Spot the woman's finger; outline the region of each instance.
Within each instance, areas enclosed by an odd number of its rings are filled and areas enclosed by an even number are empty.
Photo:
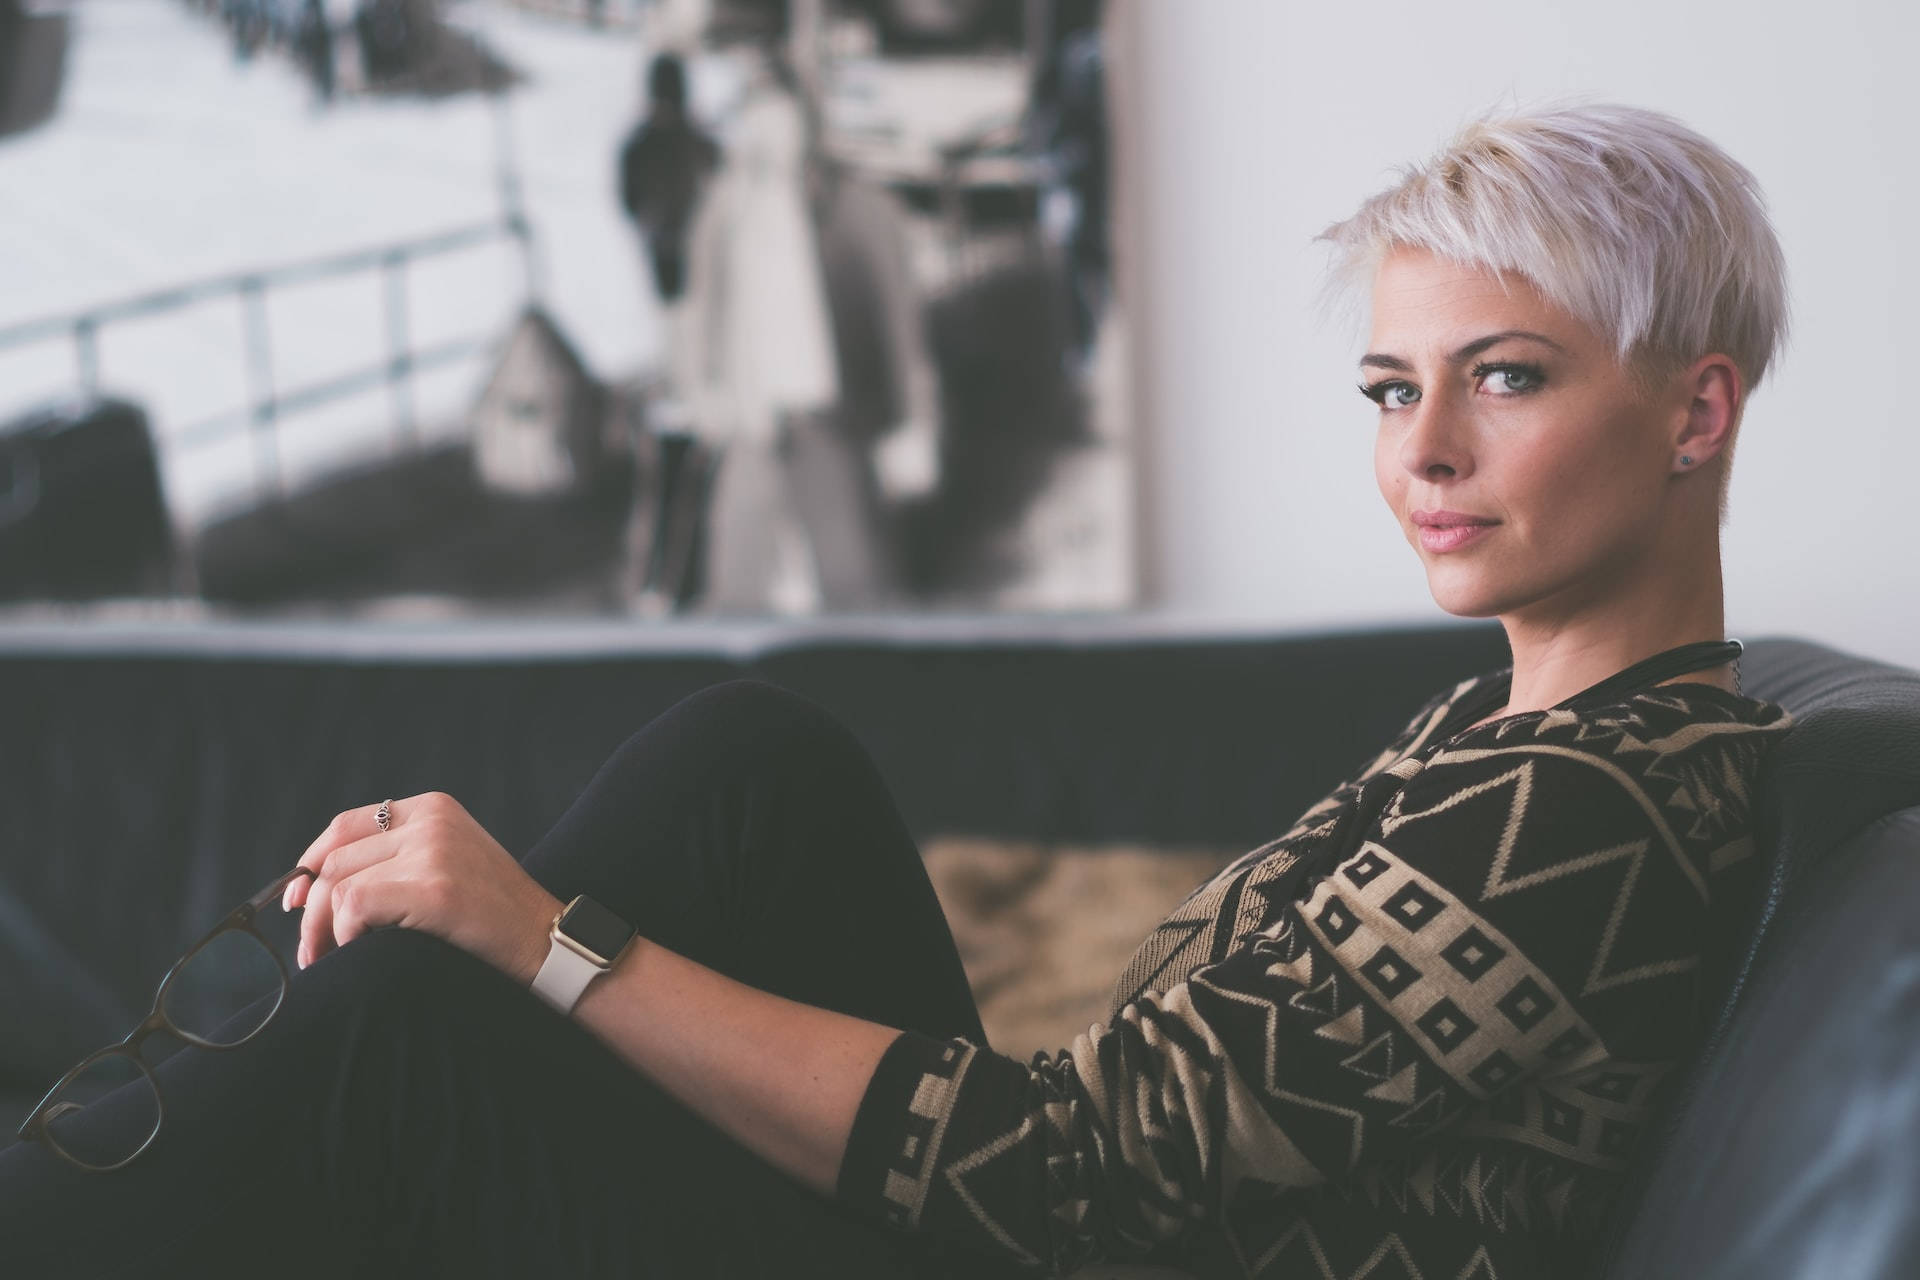
[[[424,909],[431,895],[417,869],[397,859],[388,858],[356,872],[339,883],[328,942],[343,946],[373,928],[391,924],[418,926],[424,922]]]
[[[337,814],[297,861],[297,865],[314,870],[316,876],[296,879],[283,894],[283,910],[290,911],[300,907],[310,900],[312,882],[323,872],[328,859],[336,849],[378,833],[377,814],[381,804],[375,803],[343,811]],[[398,825],[406,801],[388,801],[390,825]]]
[[[300,927],[300,943],[296,959],[303,969],[330,949],[334,932],[335,898],[340,885],[374,865],[393,860],[405,838],[399,830],[376,831],[372,835],[332,850],[319,875],[312,877],[305,896],[305,910]]]

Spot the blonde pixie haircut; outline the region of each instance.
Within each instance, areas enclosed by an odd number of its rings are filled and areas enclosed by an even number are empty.
[[[1618,104],[1564,102],[1525,110],[1491,111],[1472,121],[1443,149],[1421,165],[1403,167],[1398,182],[1316,237],[1336,247],[1328,293],[1353,299],[1363,291],[1383,256],[1397,247],[1417,248],[1456,262],[1520,275],[1550,300],[1611,342],[1618,359],[1649,388],[1707,353],[1725,353],[1739,368],[1747,391],[1759,383],[1786,337],[1788,304],[1783,256],[1753,174],[1702,135],[1661,112]]]

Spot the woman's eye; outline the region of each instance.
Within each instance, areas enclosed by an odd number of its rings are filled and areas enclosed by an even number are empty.
[[[1503,365],[1491,367],[1484,371],[1487,378],[1496,381],[1492,384],[1500,389],[1495,394],[1514,394],[1534,390],[1544,379],[1538,370],[1522,366]]]
[[[1393,409],[1406,407],[1419,399],[1420,393],[1417,387],[1402,381],[1392,380],[1362,385],[1360,389],[1364,395],[1373,400],[1383,408]]]

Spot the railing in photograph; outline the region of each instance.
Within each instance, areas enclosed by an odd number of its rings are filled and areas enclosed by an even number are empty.
[[[512,216],[430,236],[263,269],[222,275],[73,312],[0,326],[0,350],[71,337],[79,386],[89,397],[100,392],[100,333],[109,325],[167,313],[230,294],[241,305],[249,404],[167,431],[169,446],[195,448],[248,429],[254,439],[256,490],[259,497],[284,494],[277,433],[284,418],[385,385],[390,389],[392,431],[397,444],[407,448],[419,443],[412,385],[417,374],[485,351],[500,337],[497,332],[464,336],[417,348],[411,340],[407,272],[412,263],[498,241],[513,241],[520,248],[529,294],[533,284],[531,232],[524,219]],[[267,311],[268,290],[378,271],[383,281],[386,357],[378,363],[289,389],[276,387]]]

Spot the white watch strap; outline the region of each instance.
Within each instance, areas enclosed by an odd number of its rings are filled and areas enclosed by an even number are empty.
[[[549,953],[535,977],[531,989],[562,1014],[570,1014],[573,1007],[591,981],[605,971],[556,938],[551,941]]]

